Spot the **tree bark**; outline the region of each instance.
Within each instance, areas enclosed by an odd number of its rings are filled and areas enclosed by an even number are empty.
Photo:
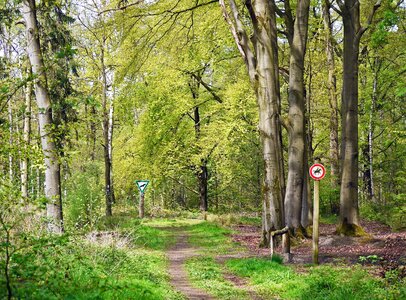
[[[340,223],[338,228],[338,232],[346,235],[357,235],[359,224],[358,191],[358,64],[360,36],[360,12],[358,0],[345,0],[344,4],[339,0],[343,20],[344,30],[343,69],[343,79],[341,115],[342,125],[341,160],[341,169],[340,214]]]
[[[368,193],[368,199],[374,202],[377,202],[375,195],[375,190],[374,169],[373,165],[374,161],[373,155],[374,155],[373,151],[374,131],[375,126],[374,123],[374,117],[376,105],[378,94],[378,70],[380,67],[380,63],[379,58],[375,58],[374,62],[373,79],[373,88],[371,100],[371,104],[369,120],[368,133],[368,160],[369,174],[368,189],[367,187]]]
[[[200,210],[204,212],[208,211],[208,178],[207,159],[202,158],[201,163],[197,168],[196,174],[199,188],[199,206]],[[189,84],[193,99],[196,100],[199,96],[199,89],[201,81],[201,74],[196,75],[192,75],[191,81]],[[197,142],[200,138],[200,115],[199,106],[194,107],[193,117],[194,123],[195,135]]]
[[[338,132],[338,111],[337,94],[336,81],[335,68],[334,51],[332,39],[332,27],[330,12],[330,3],[328,0],[324,0],[322,5],[323,13],[323,22],[326,35],[326,51],[328,71],[328,79],[327,83],[329,94],[330,116],[330,171],[332,188],[337,188],[339,184],[339,155]]]
[[[237,6],[233,0],[229,0],[231,15],[229,15],[224,0],[219,0],[224,16],[229,25],[238,48],[245,62],[251,83],[257,99],[259,114],[259,129],[262,148],[262,156],[264,161],[263,196],[263,245],[270,245],[270,232],[284,227],[284,213],[283,208],[284,182],[282,163],[283,163],[281,147],[280,112],[279,79],[279,68],[278,64],[275,3],[272,1],[260,0],[253,2],[249,0],[245,1],[253,27],[253,34],[250,41],[244,27]]]
[[[23,147],[24,151],[22,156],[21,167],[21,191],[23,199],[28,197],[28,151],[30,143],[31,125],[31,106],[32,86],[32,82],[30,81],[26,84],[25,99],[24,124],[23,129],[23,139],[24,143]],[[29,75],[31,72],[29,70]],[[31,67],[28,68],[31,70]]]
[[[208,176],[207,161],[202,158],[201,163],[196,173],[199,187],[199,206],[201,211],[208,211]],[[195,134],[197,141],[200,137],[200,117],[199,108],[197,105],[194,109]],[[198,95],[194,92],[193,92],[192,91],[194,99]]]
[[[306,50],[309,10],[310,0],[300,0],[297,5],[296,16],[294,23],[293,36],[290,43],[291,48],[290,53],[289,87],[288,98],[289,106],[288,133],[289,137],[288,158],[288,173],[287,186],[285,200],[285,223],[293,233],[297,230],[304,232],[301,222],[302,204],[302,197],[304,181],[303,173],[304,175],[305,135],[305,120],[304,71],[304,58]]]
[[[113,197],[111,179],[111,165],[109,146],[110,148],[109,129],[109,115],[107,91],[107,72],[105,62],[105,38],[103,38],[103,42],[100,46],[100,57],[101,79],[102,89],[101,94],[103,114],[102,126],[103,130],[103,147],[104,153],[105,175],[105,214],[107,217],[112,216],[112,209]]]
[[[111,199],[112,203],[115,203],[114,183],[113,176],[113,142],[114,122],[114,103],[115,93],[113,93],[113,95],[110,100],[109,112],[108,129],[108,147],[110,166],[110,181]]]
[[[55,142],[52,133],[54,123],[52,115],[51,101],[48,90],[46,73],[41,50],[37,22],[35,0],[24,0],[22,3],[22,13],[25,21],[27,34],[27,50],[33,74],[37,77],[34,83],[36,99],[39,111],[38,116],[42,150],[43,150],[45,166],[45,195],[48,201],[47,206],[47,216],[49,220],[48,227],[49,231],[55,233],[63,233],[63,221],[60,180],[60,165]]]
[[[8,163],[9,179],[12,183],[14,179],[13,146],[14,142],[13,141],[13,111],[12,100],[11,96],[8,96],[7,101],[8,120],[9,138],[9,146]],[[11,44],[10,29],[5,25],[0,28],[4,34],[5,37],[3,43],[3,48],[4,56],[6,63],[5,76],[9,76],[11,69],[12,68],[8,69],[8,64],[12,65],[11,58],[11,47],[10,42]]]
[[[302,189],[302,196],[301,219],[301,225],[304,230],[303,234],[307,237],[307,228],[311,225],[312,215],[312,202],[310,182],[309,169],[308,160],[309,162],[308,154],[307,137],[305,137],[304,159],[303,178],[304,181]]]
[[[9,178],[10,182],[14,182],[14,172],[13,167],[14,169],[13,156],[13,143],[14,145],[13,136],[13,114],[12,103],[11,99],[8,99],[8,111],[9,131],[9,153],[8,157],[9,165]]]
[[[199,188],[200,208],[201,211],[208,211],[208,172],[207,168],[206,161],[202,159],[202,163],[198,174]]]

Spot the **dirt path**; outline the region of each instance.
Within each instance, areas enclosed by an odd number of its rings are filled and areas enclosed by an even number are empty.
[[[187,234],[179,230],[176,237],[177,241],[173,247],[168,251],[167,250],[167,255],[169,259],[169,272],[171,279],[171,284],[180,292],[185,295],[187,299],[195,300],[208,299],[214,299],[205,292],[192,286],[189,281],[187,273],[184,265],[186,260],[196,255],[195,249],[190,246],[187,241]]]

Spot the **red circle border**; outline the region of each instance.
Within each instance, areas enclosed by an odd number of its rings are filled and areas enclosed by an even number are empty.
[[[310,175],[312,179],[319,181],[324,178],[326,174],[326,170],[324,166],[322,164],[316,163],[317,164],[313,164],[309,169],[309,175]],[[312,169],[316,167],[321,167],[323,171],[323,176],[322,176],[318,178],[313,177],[312,170]]]

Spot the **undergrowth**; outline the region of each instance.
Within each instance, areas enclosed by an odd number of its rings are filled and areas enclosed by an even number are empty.
[[[399,282],[394,285],[383,279],[375,278],[371,276],[359,266],[349,267],[318,266],[314,267],[307,267],[304,272],[296,272],[291,266],[285,266],[273,261],[267,259],[251,258],[245,259],[234,259],[227,261],[226,265],[233,272],[240,276],[249,278],[258,293],[267,299],[272,298],[314,300],[334,299],[338,300],[345,299],[406,299],[406,290],[404,280]]]
[[[66,234],[58,237],[46,235],[34,238],[25,235],[24,240],[30,239],[29,243],[25,242],[24,247],[13,253],[9,270],[12,293],[13,299],[137,299],[185,299],[181,295],[173,290],[169,283],[169,276],[167,272],[167,259],[163,251],[172,243],[172,237],[169,232],[144,225],[133,218],[114,218],[103,224],[99,224],[99,230],[77,234]],[[4,276],[0,276],[0,299],[7,299],[6,281]],[[15,249],[24,244],[16,237],[9,246]],[[0,258],[0,266],[3,270],[5,261]],[[4,249],[0,247],[0,252]]]

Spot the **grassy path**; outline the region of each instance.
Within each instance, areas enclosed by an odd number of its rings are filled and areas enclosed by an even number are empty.
[[[172,226],[166,227],[165,231],[177,242],[166,251],[166,255],[169,259],[169,270],[170,282],[175,290],[179,291],[189,299],[247,300],[252,299],[304,299],[313,300],[336,299],[406,299],[404,282],[394,270],[384,278],[372,277],[358,264],[349,267],[341,264],[328,264],[317,266],[298,264],[285,265],[276,260],[270,260],[268,256],[262,256],[251,252],[239,244],[235,243],[231,237],[235,233],[231,230],[212,223],[201,221],[189,223],[185,220],[176,220]]]
[[[187,234],[182,231],[176,230],[177,235],[176,238],[176,242],[166,253],[168,257],[169,261],[169,267],[168,271],[171,279],[170,281],[173,287],[187,297],[187,299],[195,300],[204,299],[214,299],[202,290],[197,288],[193,287],[189,281],[187,272],[185,268],[185,264],[186,260],[196,255],[195,249],[191,247],[187,240]]]
[[[174,289],[181,293],[188,299],[222,299],[220,300],[235,299],[241,300],[248,299],[261,299],[249,285],[247,280],[231,273],[226,267],[225,260],[232,258],[242,258],[248,255],[243,248],[231,242],[229,235],[230,231],[219,226],[205,222],[193,222],[191,223],[177,222],[170,224],[159,224],[160,229],[168,233],[175,242],[165,251],[169,262],[168,271],[170,278],[170,282]]]

